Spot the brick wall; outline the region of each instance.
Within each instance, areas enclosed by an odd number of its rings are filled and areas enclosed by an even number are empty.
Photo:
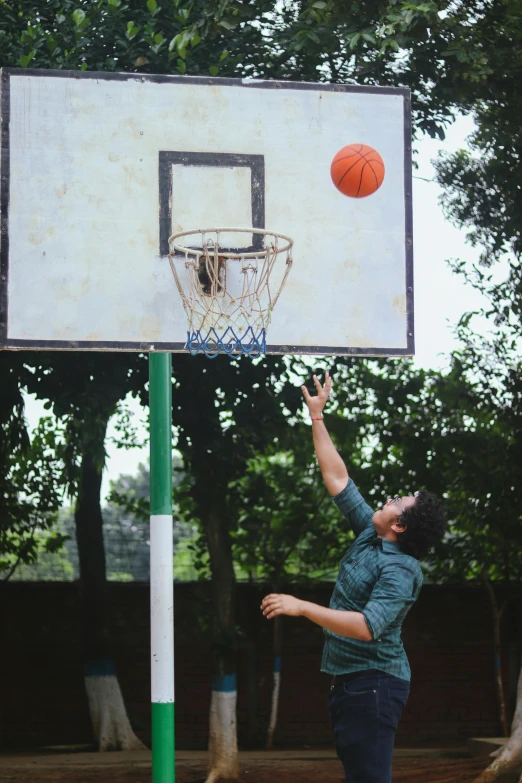
[[[0,746],[12,748],[91,742],[91,736],[83,680],[77,585],[73,583],[3,583],[0,595],[0,668],[2,679],[0,705]],[[425,586],[417,603],[406,620],[403,637],[412,668],[412,691],[400,728],[398,740],[401,744],[427,741],[454,742],[472,735],[495,735],[499,732],[493,671],[490,613],[483,589],[477,588],[445,588]],[[179,584],[175,586],[176,730],[178,748],[206,747],[211,668],[208,626],[211,620],[210,584]],[[330,745],[330,735],[325,703],[330,678],[319,672],[323,632],[303,619],[285,619],[280,712],[276,742],[277,746]],[[150,742],[149,652],[149,601],[148,584],[109,584],[114,636],[114,657],[121,686],[132,723],[143,741]],[[238,623],[243,632],[238,655],[238,717],[240,743],[245,747],[255,744],[266,730],[271,696],[271,624],[258,612],[262,591],[242,584],[238,588]],[[328,586],[300,592],[301,596],[327,605],[332,587]]]

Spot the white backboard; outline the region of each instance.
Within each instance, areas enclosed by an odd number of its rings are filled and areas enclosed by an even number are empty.
[[[268,352],[379,355],[413,355],[413,267],[412,244],[410,107],[408,90],[283,82],[54,71],[1,71],[1,247],[0,348],[128,350],[185,350],[187,318],[167,260],[168,236],[179,231],[209,227],[258,227],[288,235],[294,240],[293,265],[267,331]],[[365,199],[351,199],[338,192],[330,178],[330,161],[342,146],[358,142],[372,145],[384,159],[386,174],[380,190]]]

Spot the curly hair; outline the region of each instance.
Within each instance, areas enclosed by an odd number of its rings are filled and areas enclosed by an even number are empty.
[[[441,540],[446,530],[446,516],[444,507],[440,498],[434,494],[426,491],[420,491],[416,496],[416,501],[404,511],[400,519],[407,528],[399,535],[398,542],[403,552],[418,559],[422,558],[432,546]]]

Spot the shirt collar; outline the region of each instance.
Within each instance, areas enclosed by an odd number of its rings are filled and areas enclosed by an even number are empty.
[[[396,541],[390,541],[386,539],[380,538],[376,534],[372,541],[373,543],[381,548],[383,552],[390,553],[399,553],[402,551],[398,542]]]

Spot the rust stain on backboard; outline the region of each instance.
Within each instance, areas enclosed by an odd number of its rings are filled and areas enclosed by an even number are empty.
[[[29,242],[33,245],[38,245],[42,243],[47,239],[53,238],[56,232],[54,226],[49,226],[49,227],[39,232],[33,231],[29,232],[28,237]]]
[[[150,315],[142,317],[140,324],[140,334],[143,334],[146,340],[150,341],[160,337],[162,328],[161,318],[155,316]]]
[[[399,315],[404,316],[406,315],[406,298],[405,294],[401,294],[396,296],[392,298],[392,307]]]

